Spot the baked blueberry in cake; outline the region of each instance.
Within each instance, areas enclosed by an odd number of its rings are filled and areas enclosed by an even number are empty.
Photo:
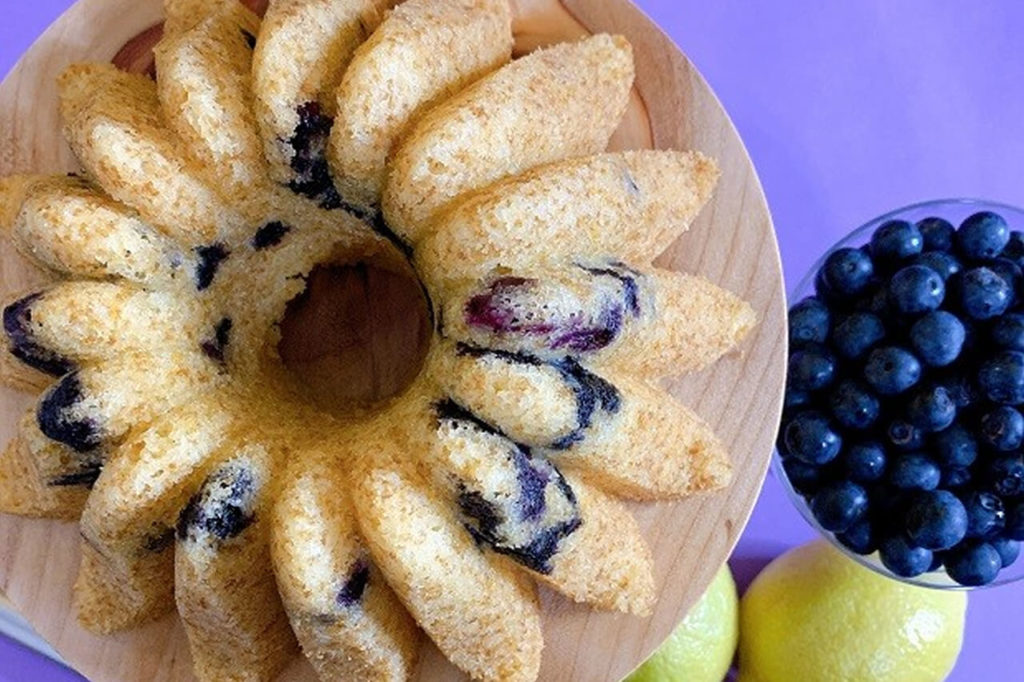
[[[511,10],[506,0],[274,0],[261,18],[234,0],[166,0],[167,23],[155,53],[157,80],[102,64],[73,64],[59,79],[64,133],[83,170],[79,176],[17,176],[0,181],[0,215],[14,245],[54,277],[52,285],[11,298],[3,311],[6,380],[20,387],[46,388],[0,459],[0,510],[80,521],[83,544],[75,601],[82,624],[99,633],[117,632],[177,610],[188,634],[196,675],[203,680],[270,680],[301,650],[324,680],[407,679],[424,636],[475,680],[534,680],[543,644],[537,582],[575,601],[643,616],[656,599],[649,549],[621,500],[667,500],[724,487],[731,476],[727,452],[706,422],[657,385],[659,378],[704,368],[737,346],[755,322],[751,306],[700,277],[662,270],[652,261],[684,232],[712,194],[719,173],[713,161],[696,151],[604,151],[625,110],[634,77],[631,47],[621,36],[598,35],[512,58]],[[416,276],[430,304],[432,326],[421,372],[403,391],[364,410],[323,410],[281,360],[282,319],[320,266],[359,263]]]

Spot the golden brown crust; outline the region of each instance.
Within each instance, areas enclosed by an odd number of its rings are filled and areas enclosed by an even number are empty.
[[[459,196],[543,164],[602,151],[623,115],[634,76],[632,50],[625,38],[599,35],[577,42],[540,50],[503,67],[427,113],[415,124],[394,155],[382,203],[384,215],[393,230],[415,244],[433,219]],[[509,101],[517,102],[515,107],[506,106]]]
[[[449,660],[476,679],[488,681],[527,681],[536,679],[543,645],[538,602],[532,586],[511,568],[481,553],[466,533],[454,523],[446,506],[429,491],[429,486],[395,470],[379,469],[371,473],[355,487],[355,500],[360,509],[360,527],[379,566],[400,599]]]
[[[270,513],[275,493],[273,456],[260,446],[243,446],[208,479],[202,490],[215,500],[244,498],[239,511],[247,520],[243,526],[238,516],[229,517],[235,523],[226,527],[204,525],[202,505],[210,498],[194,498],[195,511],[180,521],[175,553],[175,596],[179,613],[188,636],[196,675],[202,682],[241,682],[273,680],[297,652],[298,648],[281,602],[272,571],[269,547]],[[216,478],[218,474],[228,476],[227,480]]]
[[[222,446],[228,442],[229,417],[215,399],[196,400],[168,413],[118,447],[105,466],[82,514],[83,560],[73,593],[80,623],[94,632],[109,633],[129,628],[156,618],[174,606],[174,568],[173,533],[179,514],[219,458],[223,458]]]
[[[539,574],[540,579],[575,601],[589,604],[595,607],[643,616],[650,615],[656,599],[651,553],[632,516],[623,505],[574,476],[566,476],[579,501],[582,526],[564,542],[554,560],[551,574]]]
[[[135,208],[145,220],[166,234],[188,245],[207,244],[231,235],[240,228],[240,217],[225,206],[212,190],[199,179],[201,173],[182,156],[173,135],[163,126],[155,83],[144,76],[121,72],[111,65],[72,65],[59,78],[62,117],[67,139],[80,162],[109,195]]]
[[[419,651],[419,630],[372,561],[358,529],[355,511],[347,489],[349,484],[334,459],[351,456],[345,451],[327,457],[311,451],[303,453],[305,461],[291,466],[273,513],[271,547],[278,587],[291,622],[305,654],[323,681],[366,679],[400,682],[411,676]]]
[[[77,474],[92,467],[97,458],[84,458],[69,448],[46,438],[38,429],[35,409],[30,409],[19,423],[19,433],[6,447],[0,456],[0,511],[34,517],[73,520],[79,517],[89,494],[87,483],[77,483]]]
[[[618,259],[639,267],[647,265],[687,229],[711,195],[719,173],[715,162],[696,152],[636,151],[577,158],[542,166],[494,184],[470,196],[439,217],[418,249],[416,259],[435,287],[446,288],[455,280],[480,278],[498,267],[514,270],[535,269],[574,260]]]
[[[253,67],[254,89],[256,97],[255,113],[261,129],[266,157],[270,164],[271,176],[278,182],[286,184],[295,177],[291,165],[294,151],[288,144],[300,124],[299,108],[311,102],[317,103],[325,115],[333,118],[335,105],[334,93],[355,50],[379,24],[386,10],[398,0],[274,0],[265,14],[254,55]]]
[[[370,211],[376,211],[384,183],[388,156],[396,142],[413,121],[432,106],[450,97],[478,78],[509,61],[512,49],[511,12],[507,0],[408,0],[397,7],[357,51],[337,91],[337,113],[331,135],[329,158],[340,194],[349,203]]]
[[[605,491],[628,499],[655,500],[677,499],[696,493],[721,489],[729,483],[732,468],[727,450],[705,421],[666,392],[635,379],[613,375],[608,377],[621,393],[621,405],[617,413],[597,420],[586,438],[569,449],[551,453],[552,460],[568,470],[576,472]]]
[[[234,1],[217,8],[193,27],[183,33],[166,35],[155,51],[157,71],[162,75],[158,80],[158,91],[163,113],[169,127],[178,135],[197,167],[214,172],[211,184],[229,201],[253,194],[255,188],[269,184],[266,162],[253,110],[252,79],[252,48],[247,40],[259,33],[260,19],[239,2]]]
[[[28,189],[13,222],[13,237],[16,245],[23,254],[42,265],[56,271],[88,278],[121,278],[135,282],[164,287],[181,277],[187,259],[182,249],[141,220],[138,214],[119,203],[100,194],[79,177],[56,176],[38,179]]]

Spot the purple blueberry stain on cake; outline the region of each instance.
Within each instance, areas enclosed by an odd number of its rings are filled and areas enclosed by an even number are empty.
[[[279,221],[274,221],[268,223],[259,229],[251,240],[252,247],[256,250],[264,250],[279,245],[287,234],[292,230],[291,226]]]
[[[202,291],[211,286],[222,263],[229,257],[230,253],[226,246],[219,243],[202,246],[195,248],[196,258],[195,278],[197,290]]]
[[[598,410],[613,415],[621,409],[621,394],[613,384],[583,367],[575,358],[567,357],[552,364],[560,373],[575,395],[577,404],[577,427],[571,433],[555,442],[550,447],[556,450],[564,450],[583,440],[593,423],[595,414]]]
[[[628,192],[633,196],[639,196],[641,193],[640,189],[631,173],[627,170],[623,169],[623,177]]]
[[[501,452],[495,455],[494,464],[507,468],[515,478],[518,495],[512,496],[484,488],[482,482],[453,478],[452,483],[463,526],[476,542],[539,573],[551,573],[552,560],[559,550],[560,542],[581,526],[577,499],[569,484],[554,465],[543,457],[535,457],[529,448],[505,436],[497,429],[451,399],[445,399],[435,405],[439,426],[445,422],[455,422],[457,426],[473,430],[492,440],[496,438]]]
[[[464,306],[464,319],[469,328],[497,335],[504,343],[513,342],[546,350],[581,353],[597,351],[613,343],[622,329],[624,317],[624,301],[607,295],[599,298],[593,309],[555,310],[541,291],[541,283],[538,279],[508,276],[493,280],[486,290],[471,297]]]
[[[639,273],[620,262],[612,262],[607,268],[593,268],[580,265],[579,267],[592,275],[599,276],[611,277],[621,282],[623,298],[626,308],[634,318],[638,318],[641,313],[639,301]]]
[[[366,558],[361,557],[353,564],[343,585],[336,596],[336,603],[340,606],[346,608],[354,606],[360,602],[370,581],[370,565]]]
[[[256,486],[252,472],[243,462],[237,461],[229,463],[211,475],[204,483],[201,489],[189,502],[179,516],[177,527],[177,536],[181,541],[189,540],[194,541],[204,536],[220,541],[224,541],[237,537],[255,521]]]
[[[295,193],[317,201],[321,207],[330,210],[341,208],[343,203],[332,180],[326,155],[333,119],[324,113],[321,104],[314,100],[301,105],[296,111],[300,121],[288,143],[292,151],[291,168],[295,175],[294,179],[289,183],[289,188]]]
[[[475,327],[481,327],[496,333],[516,332],[521,333],[547,333],[553,330],[552,323],[521,319],[518,309],[527,298],[538,283],[535,279],[508,276],[496,279],[490,285],[487,291],[474,296],[465,304],[465,317],[468,324]]]
[[[33,337],[31,332],[32,306],[42,297],[43,293],[35,293],[18,300],[3,309],[3,329],[10,342],[9,352],[23,363],[33,368],[53,376],[62,376],[74,370],[74,364],[69,360],[39,344]]]
[[[202,341],[200,345],[202,352],[208,357],[221,365],[226,365],[226,353],[227,347],[230,341],[230,335],[233,325],[232,319],[228,317],[224,317],[215,325],[212,336]]]
[[[171,528],[156,529],[153,533],[146,536],[142,544],[144,550],[156,554],[162,553],[173,545],[175,537],[175,529]]]
[[[539,367],[550,367],[556,370],[573,393],[577,406],[576,427],[569,433],[546,447],[555,450],[565,450],[585,439],[588,430],[592,427],[595,416],[599,411],[611,415],[618,413],[621,408],[622,397],[620,391],[610,382],[585,368],[574,358],[567,356],[548,361],[527,353],[480,348],[463,343],[458,343],[455,350],[459,355],[476,358],[492,357],[508,363]]]
[[[99,447],[103,441],[102,431],[97,420],[83,414],[82,404],[84,397],[83,388],[78,373],[74,372],[67,375],[46,393],[37,407],[37,422],[42,433],[52,440],[65,444],[77,452],[89,452]]]
[[[546,490],[551,481],[550,472],[543,467],[534,465],[534,460],[526,455],[525,449],[520,447],[516,449],[515,462],[517,473],[517,482],[520,493],[520,505],[521,521],[535,521],[541,518],[546,508]]]
[[[52,478],[48,481],[48,485],[55,487],[84,487],[92,490],[102,471],[102,463],[88,463],[78,470]]]
[[[504,437],[504,435],[496,428],[477,416],[477,415],[450,398],[447,398],[438,402],[434,405],[435,413],[439,422],[444,421],[449,421],[464,422],[485,433]]]

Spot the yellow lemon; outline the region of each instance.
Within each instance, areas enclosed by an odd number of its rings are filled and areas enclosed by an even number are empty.
[[[728,566],[724,564],[704,594],[680,624],[651,657],[627,678],[625,682],[721,682],[730,667],[736,648],[739,628],[738,600],[735,583]]]
[[[741,601],[740,681],[750,682],[940,682],[950,673],[962,644],[967,599],[965,593],[916,587],[883,577],[849,559],[821,539],[788,552],[770,563],[753,582]]]

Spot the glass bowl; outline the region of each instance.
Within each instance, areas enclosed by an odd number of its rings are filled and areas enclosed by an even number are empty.
[[[913,204],[882,215],[855,229],[832,246],[818,259],[789,295],[789,306],[815,293],[814,281],[815,275],[829,255],[835,250],[846,247],[859,247],[867,243],[877,227],[890,220],[904,220],[914,223],[926,217],[940,217],[957,226],[967,217],[979,211],[992,211],[1001,214],[1013,229],[1024,230],[1024,210],[1013,206],[979,199],[940,199]],[[869,555],[859,555],[838,541],[833,533],[825,529],[817,522],[805,498],[795,490],[786,473],[780,453],[775,449],[772,465],[773,473],[782,484],[790,500],[808,523],[845,555],[864,566],[886,577],[910,584],[934,589],[967,590],[990,588],[1018,581],[1024,578],[1024,541],[1021,554],[1015,562],[1001,571],[993,582],[979,587],[963,586],[950,579],[943,568],[911,578],[896,575],[882,564],[877,551]]]

